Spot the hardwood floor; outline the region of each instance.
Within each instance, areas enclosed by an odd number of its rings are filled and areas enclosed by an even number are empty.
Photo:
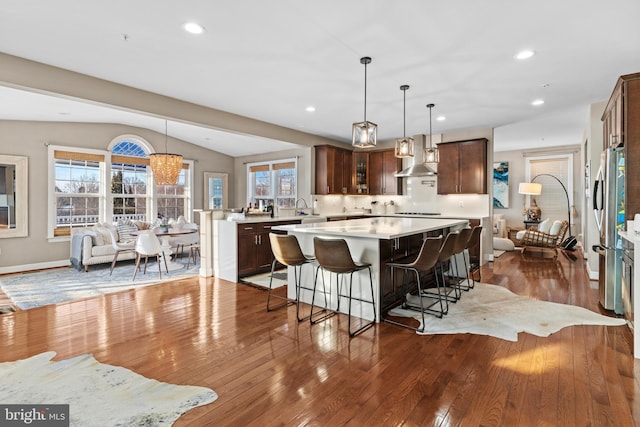
[[[349,340],[346,316],[336,316],[320,324],[296,323],[295,306],[267,313],[265,307],[266,291],[220,280],[193,278],[85,300],[0,315],[0,361],[10,361],[53,349],[59,359],[90,352],[100,361],[128,368],[151,378],[172,383],[208,386],[220,394],[217,402],[189,411],[175,425],[257,425],[302,425],[325,426],[349,425],[524,426],[625,426],[640,425],[640,374],[632,356],[632,335],[627,327],[581,326],[567,327],[545,339],[522,333],[516,343],[479,335],[418,336],[410,330],[383,323]],[[519,294],[543,300],[579,305],[598,312],[596,282],[589,282],[579,253],[560,254],[558,261],[524,261],[518,252],[506,253],[482,270],[483,282],[504,286]]]

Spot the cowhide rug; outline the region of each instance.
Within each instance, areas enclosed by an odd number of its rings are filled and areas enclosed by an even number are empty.
[[[422,335],[466,333],[492,336],[513,342],[517,341],[519,331],[539,336],[545,337],[567,326],[580,325],[594,325],[621,326],[626,324],[624,319],[604,316],[581,307],[557,303],[541,301],[517,295],[504,287],[476,282],[475,288],[468,292],[464,292],[458,303],[449,303],[449,313],[441,319],[425,314],[425,329]],[[418,312],[397,307],[389,311],[389,315],[403,317],[413,317],[421,321],[421,316]],[[408,300],[419,306],[418,296],[407,296]]]
[[[216,393],[208,388],[193,386],[174,385],[146,378],[125,368],[100,363],[94,359],[92,355],[86,354],[59,361],[51,360],[57,353],[50,351],[22,360],[0,363],[0,403],[5,404],[69,404],[70,426],[170,426],[184,413],[193,408],[213,402],[217,399]]]

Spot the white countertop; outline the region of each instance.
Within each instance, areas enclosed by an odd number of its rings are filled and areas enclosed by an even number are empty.
[[[248,216],[243,220],[234,220],[234,222],[241,223],[277,222],[282,221],[290,221],[301,220],[305,218],[326,218],[328,219],[335,218],[365,217],[370,218],[399,218],[422,219],[463,219],[461,220],[472,219],[480,220],[484,217],[479,217],[475,215],[457,215],[445,214],[437,216],[427,216],[396,214],[382,214],[360,213],[351,211],[344,213],[329,213],[317,215],[277,216],[272,218],[267,215],[262,215]],[[228,221],[224,220],[220,219],[219,221]]]
[[[621,231],[619,231],[619,235],[626,240],[636,245],[636,244],[640,245],[640,234],[636,234],[635,232]]]
[[[326,222],[275,226],[273,230],[290,231],[312,234],[325,235],[333,235],[347,237],[360,237],[386,240],[446,228],[465,225],[468,221],[461,219],[446,219],[391,217],[373,217],[367,218]]]

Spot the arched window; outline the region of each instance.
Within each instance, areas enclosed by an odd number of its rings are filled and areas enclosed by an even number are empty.
[[[114,222],[126,220],[151,221],[150,215],[153,209],[152,196],[149,185],[150,177],[148,170],[148,158],[149,148],[138,138],[126,135],[116,138],[111,144],[110,192],[112,204],[112,218]]]

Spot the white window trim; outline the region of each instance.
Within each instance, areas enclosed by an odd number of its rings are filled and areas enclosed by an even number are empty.
[[[144,139],[136,135],[127,134],[118,136],[111,141],[107,150],[74,147],[48,144],[48,182],[47,201],[48,205],[47,220],[47,240],[51,242],[69,241],[71,236],[53,236],[56,225],[55,161],[54,154],[56,150],[99,155],[104,156],[104,162],[100,167],[99,216],[99,222],[113,222],[113,196],[110,191],[111,173],[111,148],[116,144],[125,140],[132,140],[141,145],[151,153],[155,152],[152,146]],[[189,222],[193,222],[194,176],[194,170],[195,160],[183,160],[189,165],[188,172],[188,184],[185,192],[188,196],[185,208],[185,219]],[[150,168],[147,168],[147,185],[148,189],[146,201],[147,205],[146,209],[149,214],[148,220],[151,222],[157,215],[157,200],[153,175]]]
[[[292,158],[276,159],[275,160],[255,162],[250,162],[246,163],[246,191],[247,199],[253,199],[255,195],[252,191],[252,183],[250,179],[250,168],[253,166],[269,165],[270,172],[273,172],[272,166],[279,163],[294,162],[296,173],[296,184],[294,202],[298,197],[298,189],[299,177],[298,160],[297,156]],[[276,186],[275,179],[275,174],[271,173],[271,195],[263,197],[266,198],[272,198],[275,205],[277,196],[274,194]]]
[[[109,164],[110,156],[110,152],[103,150],[81,148],[56,145],[48,145],[48,183],[47,200],[49,208],[47,214],[47,238],[49,242],[66,241],[70,240],[70,236],[54,236],[54,231],[56,227],[56,213],[55,172],[56,174],[54,153],[56,150],[90,154],[103,155],[106,161],[100,166],[100,178],[101,182],[99,194],[99,210],[100,214],[99,219],[101,223],[105,221],[104,215],[106,206],[106,187],[107,172],[110,168]]]

